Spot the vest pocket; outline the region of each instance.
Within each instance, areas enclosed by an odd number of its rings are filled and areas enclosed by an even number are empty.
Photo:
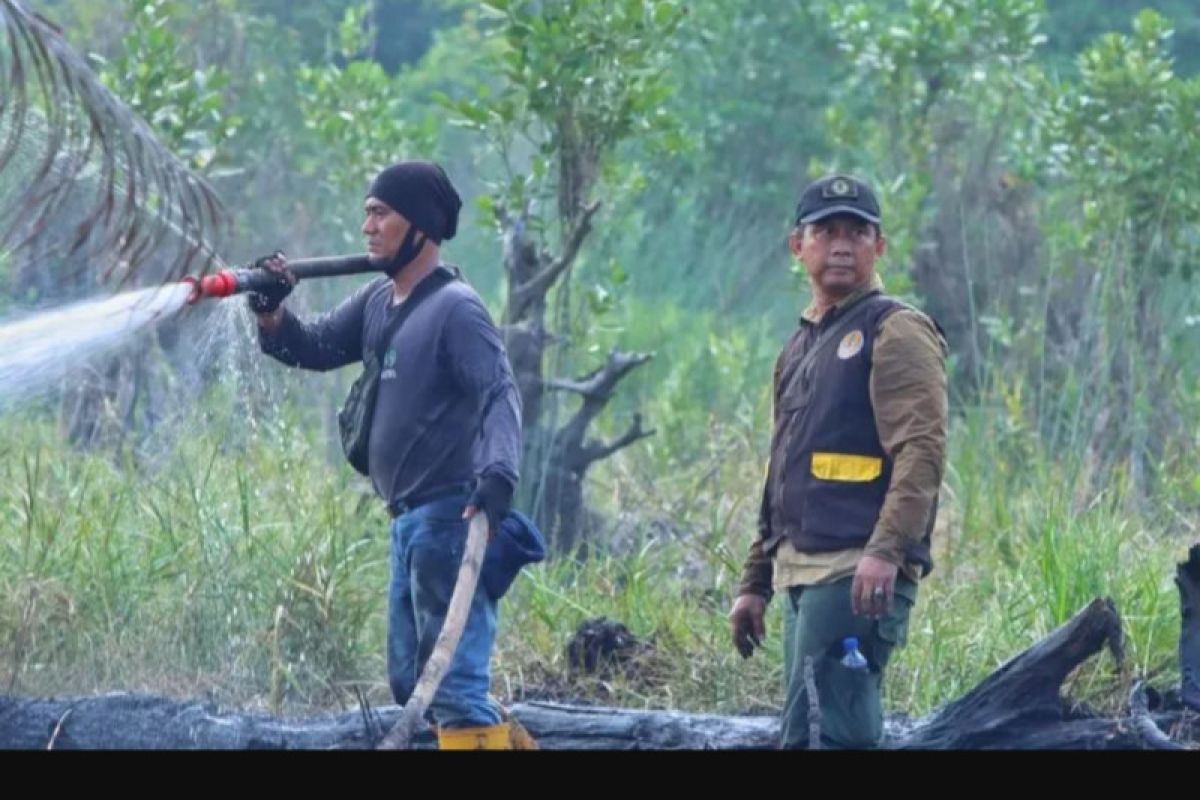
[[[814,477],[825,480],[847,482],[869,482],[875,480],[882,474],[883,461],[880,457],[822,452],[813,452],[811,470]]]

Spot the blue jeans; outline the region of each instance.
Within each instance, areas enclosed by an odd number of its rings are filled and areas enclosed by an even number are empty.
[[[467,534],[467,524],[461,517],[468,497],[467,493],[441,498],[394,518],[391,529],[391,577],[388,616],[388,677],[395,701],[403,705],[413,693],[422,667],[430,656],[445,619],[459,570]],[[501,723],[500,708],[489,698],[491,653],[497,631],[497,608],[480,583],[475,592],[460,643],[429,710],[441,728],[488,726]]]

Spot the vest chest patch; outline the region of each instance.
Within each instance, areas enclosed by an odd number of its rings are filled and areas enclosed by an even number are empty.
[[[864,342],[864,337],[862,331],[856,330],[845,335],[838,346],[837,354],[840,359],[847,360],[858,354],[862,349]]]

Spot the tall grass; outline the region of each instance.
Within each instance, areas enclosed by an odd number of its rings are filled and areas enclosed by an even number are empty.
[[[8,416],[0,452],[0,692],[56,695],[120,689],[210,696],[227,703],[294,713],[351,705],[359,688],[374,703],[390,702],[383,668],[389,520],[362,480],[331,456],[309,407],[291,402],[247,424],[244,407],[218,396],[203,398],[179,425],[187,434],[123,456],[72,451],[44,415]],[[731,713],[778,710],[782,699],[779,603],[771,604],[766,650],[743,662],[730,646],[726,616],[756,524],[770,400],[756,385],[770,379],[765,344],[728,337],[690,340],[695,346],[657,364],[660,391],[643,394],[651,420],[662,419],[664,434],[597,466],[589,476],[588,498],[601,523],[587,560],[561,558],[525,571],[503,603],[493,690],[503,700],[538,697]],[[922,585],[905,648],[894,658],[886,690],[889,708],[918,715],[967,690],[994,668],[1066,620],[1095,596],[1112,596],[1125,623],[1127,660],[1120,669],[1106,654],[1088,661],[1069,682],[1075,696],[1102,707],[1119,701],[1135,673],[1164,686],[1175,682],[1179,610],[1171,576],[1195,530],[1196,484],[1183,460],[1162,487],[1166,502],[1138,510],[1120,477],[1100,492],[1089,488],[1077,462],[1047,448],[1020,409],[997,388],[994,402],[957,410],[935,549],[937,569]],[[648,645],[630,666],[583,676],[569,665],[565,647],[581,622],[598,616],[620,621]]]
[[[0,466],[2,518],[0,584],[0,678],[11,691],[92,691],[114,687],[216,692],[237,701],[263,702],[280,709],[286,697],[314,707],[336,702],[354,682],[366,682],[378,664],[377,600],[387,575],[384,517],[340,471],[327,469],[311,444],[284,429],[272,445],[230,446],[232,435],[186,439],[153,465],[69,452],[46,425],[11,426],[15,434]]]

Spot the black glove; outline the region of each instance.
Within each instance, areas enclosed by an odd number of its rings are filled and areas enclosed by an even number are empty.
[[[494,536],[499,530],[499,526],[508,515],[511,508],[511,501],[514,490],[513,485],[506,479],[497,474],[489,474],[480,478],[474,491],[467,502],[467,507],[474,507],[485,513],[488,519],[490,536]]]
[[[250,309],[255,313],[270,313],[275,311],[292,291],[294,284],[283,271],[276,272],[267,268],[268,262],[284,255],[280,250],[270,255],[261,257],[252,264],[250,268],[263,270],[269,274],[274,275],[277,279],[274,285],[247,293],[247,298]]]

